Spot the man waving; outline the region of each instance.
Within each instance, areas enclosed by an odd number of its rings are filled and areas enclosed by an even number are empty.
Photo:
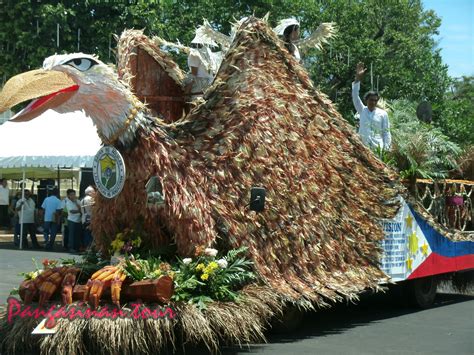
[[[360,82],[364,75],[367,69],[365,68],[363,63],[358,63],[356,69],[355,81],[352,84],[352,97],[355,108],[360,116],[360,121],[359,134],[364,144],[371,148],[373,150],[389,150],[391,143],[390,125],[387,112],[377,107],[376,106],[379,99],[379,94],[374,91],[370,91],[365,94],[364,98],[366,102],[367,106],[363,104],[359,96],[360,86]]]

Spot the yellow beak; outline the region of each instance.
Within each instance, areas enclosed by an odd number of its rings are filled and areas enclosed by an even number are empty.
[[[30,119],[33,118],[31,114],[35,110],[36,116],[51,107],[51,103],[59,94],[66,93],[70,93],[75,91],[80,87],[66,74],[60,71],[39,69],[17,75],[8,80],[0,94],[0,113],[17,105],[28,100],[37,99],[22,111],[22,116],[30,113]],[[25,120],[23,118],[17,120]]]

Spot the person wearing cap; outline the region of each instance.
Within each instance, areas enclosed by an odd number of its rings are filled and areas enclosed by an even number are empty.
[[[390,149],[391,143],[390,125],[387,112],[377,106],[379,99],[379,94],[374,91],[370,91],[364,95],[367,106],[363,104],[359,96],[360,87],[360,83],[366,71],[363,63],[358,63],[356,69],[355,80],[352,84],[352,97],[354,106],[360,118],[359,128],[358,132],[364,144],[373,150],[381,150],[385,151]]]
[[[276,34],[280,36],[290,54],[294,56],[297,61],[300,62],[302,54],[308,49],[313,48],[321,49],[323,44],[328,42],[329,39],[334,36],[336,32],[336,28],[334,23],[321,23],[315,31],[306,38],[300,39],[300,22],[294,18],[288,18],[286,19],[280,20],[279,24],[273,29]]]
[[[203,27],[201,26],[196,30],[196,34],[194,38],[191,42],[192,48],[189,49],[188,60],[188,66],[190,70],[185,80],[185,94],[191,95],[191,100],[202,96],[205,91],[210,85],[218,68],[217,53],[213,53],[210,48],[210,46],[217,46],[217,43],[204,34]]]

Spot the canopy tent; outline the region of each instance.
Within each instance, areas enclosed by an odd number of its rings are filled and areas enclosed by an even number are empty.
[[[46,167],[27,167],[24,169],[19,167],[17,168],[0,168],[0,178],[4,178],[8,180],[18,180],[23,179],[23,169],[25,172],[25,176],[26,178],[35,180],[40,179],[55,179],[60,175],[61,179],[65,179],[76,178],[79,176],[80,170],[76,168],[68,168],[60,167],[55,169]]]
[[[40,116],[28,122],[7,122],[0,126],[0,173],[5,176],[10,172],[14,172],[24,168],[28,177],[38,173],[37,168],[57,169],[59,167],[91,167],[96,152],[100,149],[101,143],[91,119],[80,111],[64,114],[60,114],[52,110],[48,110]]]
[[[0,177],[6,178],[10,177],[35,178],[42,176],[59,177],[61,173],[61,167],[79,168],[84,167],[91,167],[95,155],[100,148],[101,141],[91,119],[81,111],[63,114],[58,113],[52,110],[48,110],[33,120],[25,122],[7,122],[0,126]],[[23,235],[23,225],[20,221],[21,227],[20,235]],[[23,238],[20,238],[20,248],[22,248]],[[24,184],[21,197],[24,198]]]

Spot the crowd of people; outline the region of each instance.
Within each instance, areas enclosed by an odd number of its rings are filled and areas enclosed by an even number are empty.
[[[94,187],[90,186],[85,189],[85,196],[79,200],[74,189],[68,189],[65,198],[61,200],[58,187],[47,189],[48,195],[39,207],[35,202],[36,198],[29,189],[24,189],[24,196],[20,189],[10,198],[10,190],[6,179],[0,179],[0,228],[7,230],[13,230],[13,240],[16,247],[29,248],[28,235],[33,248],[38,249],[43,248],[47,250],[53,250],[57,234],[62,232],[63,242],[63,248],[68,251],[74,253],[83,251],[90,247],[93,241],[93,237],[90,228],[90,224],[96,191]],[[37,235],[43,233],[44,246],[40,245]]]

